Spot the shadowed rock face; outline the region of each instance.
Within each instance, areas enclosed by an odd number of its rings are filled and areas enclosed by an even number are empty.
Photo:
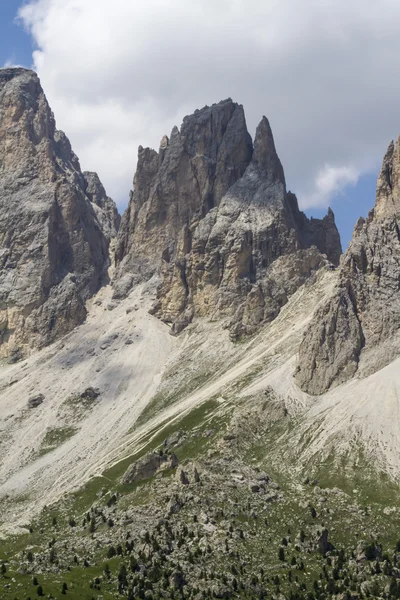
[[[85,191],[92,186],[81,172],[78,159],[72,151],[69,141],[63,133],[55,129],[55,122],[36,73],[23,69],[1,69],[0,74],[0,356],[19,356],[32,347],[39,347],[49,343],[83,321],[86,315],[85,302],[100,286],[107,274],[109,237],[114,234],[108,230],[103,232],[102,223],[107,219],[103,207],[92,204]]]
[[[169,141],[163,138],[159,154],[149,149],[139,149],[139,161],[129,208],[123,217],[119,236],[118,257],[120,263],[116,285],[117,293],[137,276],[149,276],[161,265],[162,280],[153,313],[172,325],[172,331],[178,333],[192,320],[193,316],[226,317],[233,338],[253,332],[260,323],[275,318],[288,297],[318,269],[330,260],[337,266],[341,252],[340,240],[331,210],[323,220],[309,219],[299,211],[296,197],[286,190],[283,168],[278,157],[268,119],[264,117],[258,127],[253,147],[247,130],[242,107],[228,100],[211,107],[207,107],[185,118],[180,132],[175,128]]]
[[[396,340],[400,328],[400,146],[399,141],[395,144],[391,143],[385,156],[377,184],[376,204],[366,220],[360,219],[355,228],[352,240],[342,259],[338,286],[331,300],[317,312],[300,348],[296,378],[302,389],[312,394],[318,394],[349,379],[362,367],[360,374],[365,375],[380,369],[391,361],[400,349]]]

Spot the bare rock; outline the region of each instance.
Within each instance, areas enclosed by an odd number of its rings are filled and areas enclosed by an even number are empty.
[[[56,130],[54,118],[35,72],[20,68],[0,70],[0,356],[7,357],[18,347],[21,357],[33,348],[47,345],[82,322],[86,316],[85,301],[95,293],[106,279],[109,260],[109,232],[103,229],[103,214],[105,209],[93,203],[85,192],[91,187],[81,171],[78,159],[73,152],[65,134]]]
[[[35,408],[41,405],[43,402],[45,398],[43,394],[38,394],[38,395],[30,397],[28,400],[28,408],[30,409]]]
[[[252,151],[251,139],[246,128],[243,108],[229,99],[218,104],[204,108],[185,118],[180,131],[175,126],[169,139],[165,135],[161,141],[159,152],[139,146],[137,169],[128,209],[123,216],[119,233],[116,257],[119,265],[116,280],[127,272],[139,273],[146,279],[156,270],[162,260],[171,260],[175,253],[178,237],[181,229],[195,218],[200,218],[218,203],[231,185],[242,176],[250,160]]]
[[[400,329],[400,291],[398,283],[400,279],[400,141],[391,144],[385,156],[377,184],[376,205],[366,220],[360,219],[356,225],[351,243],[341,261],[338,285],[333,295],[326,304],[318,309],[300,347],[296,375],[297,382],[303,390],[311,394],[321,394],[330,388],[347,380],[356,374],[367,375],[385,366],[400,353],[400,345],[395,341]]]
[[[331,210],[323,220],[309,219],[299,210],[295,194],[287,193],[283,169],[275,148],[273,135],[268,121],[264,116],[258,127],[253,147],[246,125],[243,108],[228,99],[210,107],[206,107],[185,118],[180,131],[174,127],[170,139],[164,136],[158,152],[140,147],[134,185],[128,209],[123,217],[118,237],[116,259],[118,264],[114,285],[116,294],[120,296],[129,291],[127,274],[131,275],[133,281],[149,278],[156,270],[161,269],[161,280],[157,290],[157,298],[151,312],[171,326],[171,333],[177,335],[196,317],[225,318],[233,340],[255,332],[260,324],[273,320],[291,295],[321,267],[330,264],[337,265],[341,252],[340,239]]]
[[[83,174],[86,186],[85,191],[86,195],[94,207],[97,217],[107,238],[115,238],[119,229],[121,218],[118,212],[115,202],[109,197],[107,195],[103,185],[100,180],[97,173],[93,172],[84,171]]]
[[[88,387],[80,394],[81,399],[88,400],[95,400],[99,395],[100,397],[100,391],[98,388]]]
[[[170,455],[163,453],[150,453],[130,466],[123,477],[122,482],[126,484],[131,483],[135,483],[142,480],[147,479],[153,476],[162,469],[172,469],[178,466],[179,462],[175,454]]]
[[[264,116],[257,130],[252,157],[243,176],[234,183],[216,207],[212,208],[203,218],[184,225],[179,233],[174,260],[170,254],[164,255],[162,263],[162,280],[152,312],[166,322],[172,324],[172,332],[176,334],[189,324],[195,316],[216,318],[227,317],[232,338],[236,339],[256,331],[260,324],[273,320],[291,295],[320,268],[330,261],[338,265],[341,248],[339,237],[331,210],[323,222],[316,220],[310,221],[299,210],[296,197],[286,191],[283,169],[275,149],[273,137],[268,121]]]

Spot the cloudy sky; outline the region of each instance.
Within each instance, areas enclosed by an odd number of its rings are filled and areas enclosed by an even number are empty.
[[[264,113],[270,120],[289,188],[297,193],[301,206],[309,214],[320,216],[329,204],[335,211],[345,246],[357,217],[373,205],[376,174],[388,143],[400,133],[400,4],[399,0],[301,0],[123,0],[4,0],[0,9],[0,64],[22,64],[36,69],[56,117],[58,126],[67,133],[84,169],[97,170],[108,190],[122,209],[126,204],[135,166],[138,144],[158,147],[160,139],[194,109],[230,97],[244,105],[251,135]]]

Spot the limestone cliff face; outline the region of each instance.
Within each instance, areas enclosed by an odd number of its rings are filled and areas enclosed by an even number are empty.
[[[400,329],[400,140],[395,144],[391,143],[385,156],[377,184],[376,204],[366,220],[360,219],[355,228],[352,241],[342,259],[338,286],[333,298],[317,312],[300,348],[296,378],[302,389],[312,394],[320,394],[330,387],[345,381],[361,369],[361,374],[370,373],[388,364],[399,349],[396,337]]]
[[[329,261],[337,265],[342,250],[332,211],[322,220],[309,220],[299,210],[296,197],[286,191],[283,169],[277,154],[270,126],[265,116],[258,127],[253,147],[246,126],[242,107],[228,100],[196,112],[184,120],[181,131],[174,129],[171,140],[163,139],[160,152],[140,148],[138,165],[130,205],[123,218],[119,238],[119,271],[116,284],[117,293],[132,282],[132,275],[149,275],[161,265],[161,282],[153,313],[172,325],[172,331],[178,334],[196,315],[214,318],[227,317],[232,338],[254,332],[260,323],[275,318],[287,298],[314,272]]]
[[[104,233],[108,239],[116,238],[119,229],[121,218],[118,212],[116,205],[112,199],[108,197],[104,188],[97,174],[98,173],[85,171],[83,174],[86,186],[85,189],[85,194],[92,204],[98,220]]]
[[[161,256],[170,257],[175,255],[177,239],[182,228],[196,218],[201,218],[212,208],[218,205],[225,193],[243,174],[250,160],[252,152],[252,143],[246,128],[243,108],[229,100],[216,104],[185,118],[180,131],[175,126],[170,137],[164,136],[161,141],[159,152],[146,148],[139,147],[137,170],[134,180],[134,188],[127,211],[123,215],[117,248],[117,260],[120,264],[119,274],[132,273],[146,278],[154,272],[160,264]]]
[[[112,233],[102,230],[103,208],[91,203],[91,198],[85,193],[92,184],[82,173],[77,159],[66,136],[55,128],[55,121],[36,74],[26,69],[1,69],[0,74],[0,356],[11,356],[17,358],[33,347],[39,347],[49,343],[81,322],[86,316],[85,302],[100,286],[107,274],[109,237]]]

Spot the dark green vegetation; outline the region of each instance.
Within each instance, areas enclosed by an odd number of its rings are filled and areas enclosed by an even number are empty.
[[[27,534],[3,542],[0,549],[0,598],[23,600],[40,597],[107,600],[113,598],[276,598],[301,599],[400,598],[400,516],[397,507],[397,486],[366,468],[357,471],[351,463],[330,457],[319,465],[309,465],[308,477],[287,467],[288,456],[282,453],[282,435],[293,427],[290,416],[270,394],[265,402],[255,399],[232,410],[230,403],[211,400],[183,416],[179,422],[165,426],[160,432],[148,433],[140,452],[118,463],[59,504],[46,509]],[[178,469],[162,469],[149,479],[133,484],[122,485],[121,479],[128,466],[150,451],[176,454],[180,462]],[[363,459],[360,452],[356,462],[359,468]]]

